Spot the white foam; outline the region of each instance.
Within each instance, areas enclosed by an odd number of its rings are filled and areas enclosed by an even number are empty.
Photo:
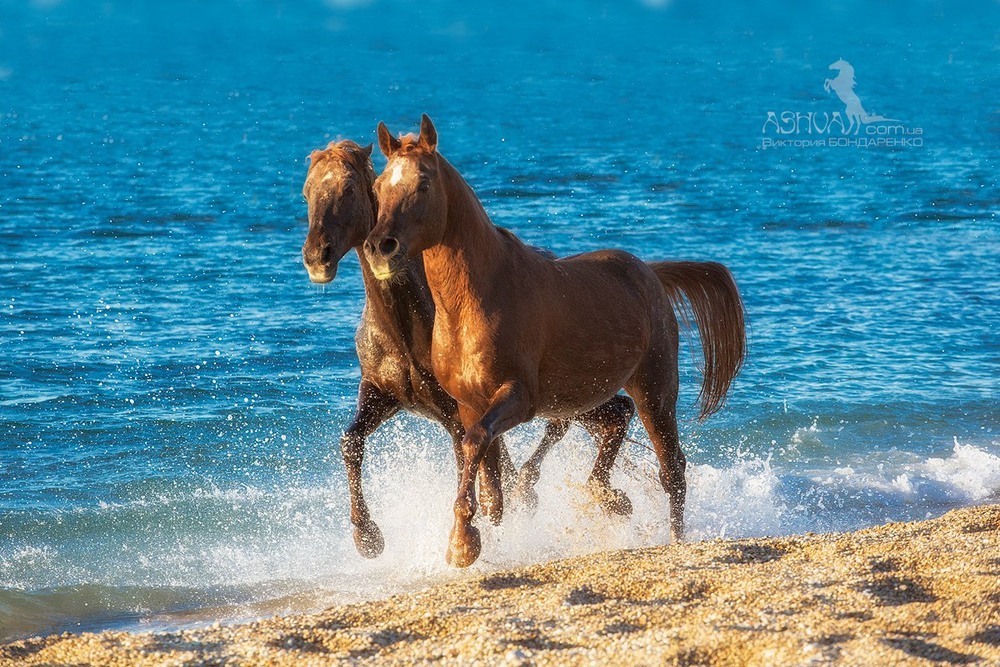
[[[501,527],[493,526],[484,520],[477,521],[483,535],[483,553],[474,570],[503,568],[605,550],[669,544],[669,503],[656,474],[656,467],[647,451],[637,447],[622,456],[630,463],[617,466],[611,481],[629,495],[635,509],[629,518],[604,515],[584,486],[597,453],[594,443],[582,430],[574,427],[547,457],[536,489],[540,501],[536,513],[508,504]],[[402,447],[382,451],[373,463],[376,471],[367,482],[369,505],[384,534],[387,550],[378,560],[354,563],[359,573],[365,569],[399,579],[454,575],[444,561],[455,496],[456,476],[450,451],[434,453],[427,444],[415,444],[412,456]],[[768,460],[749,459],[737,461],[732,468],[720,469],[704,464],[688,465],[687,525],[689,539],[782,533],[787,510],[779,494],[780,481]],[[522,462],[541,437],[538,426],[524,427],[507,436],[507,443],[517,463]]]
[[[887,513],[907,508],[926,508],[924,515],[930,515],[932,509],[980,502],[994,498],[1000,498],[1000,457],[974,445],[963,445],[956,439],[950,456],[921,459],[911,454],[909,462],[875,463],[869,462],[842,467],[809,476],[809,481],[824,495],[837,501],[842,506],[851,503],[866,511],[882,505]],[[820,509],[826,509],[821,500],[815,505]],[[915,518],[921,518],[918,512],[908,511]]]
[[[818,425],[818,420],[814,419],[813,423],[809,427],[796,429],[791,438],[791,446],[797,449],[801,446],[805,445],[814,448],[823,445],[822,440],[820,436],[821,430]]]
[[[951,457],[945,458],[931,458],[919,468],[927,478],[947,485],[964,496],[966,501],[975,502],[1000,496],[1000,457],[989,453],[972,445],[962,445],[956,437]]]
[[[740,537],[783,534],[796,529],[791,523],[791,511],[781,494],[781,480],[768,459],[747,457],[734,461],[732,467],[718,468],[707,465],[689,466],[688,481],[688,506],[686,514],[690,538],[705,539],[719,537]]]

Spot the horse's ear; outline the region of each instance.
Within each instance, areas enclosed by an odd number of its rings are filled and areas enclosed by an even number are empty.
[[[381,152],[388,158],[392,156],[402,145],[399,139],[392,137],[384,122],[380,121],[377,130],[378,141]]]
[[[426,114],[422,114],[419,142],[423,147],[432,152],[436,150],[438,140],[437,133],[432,121]]]
[[[370,143],[370,144],[365,147],[362,149],[366,154],[369,157],[371,157],[373,150],[373,144]]]

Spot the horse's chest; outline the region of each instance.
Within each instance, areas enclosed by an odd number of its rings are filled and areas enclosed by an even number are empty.
[[[356,340],[358,355],[363,376],[371,380],[384,390],[392,394],[406,409],[422,413],[425,406],[434,407],[435,386],[433,376],[419,364],[412,351],[406,348],[401,342],[373,327],[361,327]]]
[[[446,391],[461,402],[472,404],[478,399],[487,398],[495,391],[496,374],[495,353],[476,336],[467,331],[458,335],[438,334],[436,330],[433,351],[432,349],[434,373]]]
[[[411,363],[396,379],[402,395],[399,400],[410,410],[424,415],[436,416],[439,411],[436,395],[440,390],[432,374],[415,363]]]

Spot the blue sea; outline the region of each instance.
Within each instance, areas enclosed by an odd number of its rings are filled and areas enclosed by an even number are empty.
[[[649,259],[715,260],[730,266],[746,300],[750,355],[723,411],[703,423],[696,421],[700,350],[694,337],[682,350],[681,439],[690,464],[687,519],[691,539],[835,531],[939,515],[954,507],[1000,500],[1000,8],[997,2],[880,2],[845,0],[826,4],[669,1],[456,3],[385,0],[164,2],[0,0],[0,639],[57,631],[169,629],[242,620],[383,596],[477,573],[588,552],[668,543],[667,500],[657,484],[647,436],[636,422],[612,481],[628,491],[636,508],[630,519],[604,517],[582,488],[596,448],[576,427],[543,466],[538,513],[511,510],[500,527],[484,526],[484,555],[471,571],[450,570],[443,561],[454,493],[453,455],[444,430],[413,416],[399,416],[371,438],[364,479],[372,512],[387,537],[385,554],[368,562],[353,549],[339,437],[353,413],[359,371],[352,338],[364,302],[357,257],[349,254],[331,286],[312,286],[300,261],[307,211],[300,193],[309,152],[341,137],[371,143],[381,119],[395,132],[416,131],[422,111],[435,119],[442,153],[464,174],[497,224],[560,254],[617,246]],[[541,434],[536,423],[516,428],[507,440],[516,462],[523,462]]]

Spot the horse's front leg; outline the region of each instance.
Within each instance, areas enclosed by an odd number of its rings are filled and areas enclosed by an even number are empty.
[[[503,513],[503,492],[513,488],[517,472],[502,437],[494,442],[479,468],[480,488],[485,511],[494,525],[500,525]],[[463,441],[465,430],[459,420],[445,423],[451,437],[456,461],[457,481],[460,484],[464,463]]]
[[[464,463],[464,456],[462,444],[464,438],[465,432],[464,428],[456,415],[454,421],[449,421],[444,423],[445,428],[447,429],[452,440],[452,445],[456,463],[457,477],[456,482],[460,484]]]
[[[517,480],[518,472],[505,442],[501,437],[496,440],[498,452],[498,460],[499,469],[497,472],[500,478],[503,491],[507,492],[513,489]]]
[[[531,404],[526,390],[519,383],[505,383],[495,392],[488,408],[478,419],[476,414],[464,406],[460,407],[460,414],[466,427],[466,433],[463,443],[464,458],[462,475],[454,508],[455,521],[450,536],[446,559],[449,564],[456,567],[467,567],[476,561],[481,551],[481,538],[478,530],[471,525],[477,506],[474,483],[477,470],[497,437],[514,426],[531,418]]]
[[[374,558],[381,554],[384,548],[384,540],[380,530],[371,517],[362,492],[362,464],[366,438],[399,410],[400,405],[396,399],[369,381],[363,379],[360,385],[357,411],[353,421],[342,437],[340,445],[347,473],[351,507],[351,521],[354,527],[353,535],[357,550],[365,558]]]
[[[512,476],[517,473],[504,471],[506,458],[506,465],[513,470],[513,464],[502,436],[496,438],[488,449],[478,470],[479,478],[479,486],[484,512],[494,525],[498,525],[502,522],[503,510],[503,492],[505,488],[513,486]]]

